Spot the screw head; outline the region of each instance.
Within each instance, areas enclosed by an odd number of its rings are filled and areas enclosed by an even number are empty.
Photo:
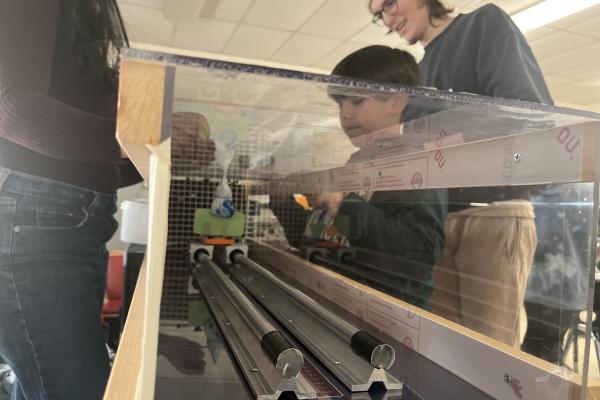
[[[517,152],[513,156],[513,158],[515,162],[519,162],[522,158],[521,154]]]

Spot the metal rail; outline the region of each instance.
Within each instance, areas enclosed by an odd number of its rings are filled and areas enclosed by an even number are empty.
[[[233,262],[244,266],[256,273],[261,275],[275,285],[285,293],[310,311],[319,321],[348,344],[355,352],[365,359],[375,368],[383,368],[388,369],[393,365],[395,358],[395,352],[393,347],[380,341],[367,332],[359,329],[323,307],[315,301],[297,289],[289,285],[261,266],[240,253],[233,252],[231,256]]]
[[[304,358],[301,352],[290,344],[288,340],[267,320],[261,312],[241,291],[211,259],[205,253],[198,256],[198,261],[207,268],[221,287],[228,298],[242,317],[248,326],[250,326],[255,335],[260,341],[262,349],[282,376],[288,378],[297,376],[302,368],[304,362]]]

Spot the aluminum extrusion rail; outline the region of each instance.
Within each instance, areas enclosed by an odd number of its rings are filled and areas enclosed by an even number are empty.
[[[362,357],[374,367],[388,369],[393,365],[395,358],[395,352],[393,347],[380,341],[367,332],[359,329],[323,307],[311,298],[295,288],[284,282],[273,274],[261,266],[240,253],[232,252],[231,257],[232,261],[244,266],[261,275],[274,284],[288,295],[312,312],[325,325],[349,345],[353,351]]]
[[[216,264],[206,254],[202,254],[198,257],[198,261],[206,267],[219,283],[226,295],[242,317],[252,329],[255,335],[260,341],[262,349],[282,376],[286,378],[296,377],[302,368],[304,361],[302,353],[290,344],[288,340],[267,320],[250,300],[245,296]]]

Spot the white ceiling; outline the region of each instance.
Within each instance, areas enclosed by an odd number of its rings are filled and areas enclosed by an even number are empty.
[[[330,71],[337,62],[356,49],[372,44],[385,44],[406,49],[420,59],[423,51],[418,45],[407,47],[397,35],[385,36],[385,29],[371,24],[366,0],[119,0],[125,22],[133,45],[141,47],[163,46],[174,52],[178,51],[212,53],[219,56],[240,57],[262,63],[280,63],[310,70]],[[556,103],[565,106],[600,111],[600,5],[530,32],[526,36],[539,62]],[[539,0],[498,0],[493,2],[512,14],[540,1]],[[483,0],[452,0],[445,2],[460,12],[468,12],[488,2]]]

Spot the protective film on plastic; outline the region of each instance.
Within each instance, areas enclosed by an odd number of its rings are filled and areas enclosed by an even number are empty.
[[[235,210],[247,214],[244,237],[237,240],[273,246],[292,257],[301,257],[482,334],[555,365],[555,373],[570,375],[590,371],[590,376],[600,376],[596,360],[587,365],[583,353],[584,341],[599,336],[590,320],[589,299],[597,219],[596,166],[588,157],[596,154],[600,115],[545,105],[240,64],[128,50],[125,56],[168,64],[176,69],[173,109],[183,127],[188,120],[191,132],[201,131],[200,140],[173,127],[172,184],[168,242],[183,248],[200,237],[191,230],[195,208],[210,208],[218,194],[217,186],[227,180]],[[166,269],[163,317],[179,316],[188,296],[185,263],[179,260]],[[518,397],[543,398],[549,389],[508,377],[503,384]],[[379,317],[365,304],[365,322],[392,336],[403,324]],[[345,121],[344,108],[348,104],[357,108],[369,102],[373,108],[371,119]],[[382,126],[379,113],[391,104],[401,103],[401,111]],[[557,399],[570,398],[568,392],[557,391]],[[192,122],[201,114],[203,124]],[[409,343],[418,347],[418,337]]]

